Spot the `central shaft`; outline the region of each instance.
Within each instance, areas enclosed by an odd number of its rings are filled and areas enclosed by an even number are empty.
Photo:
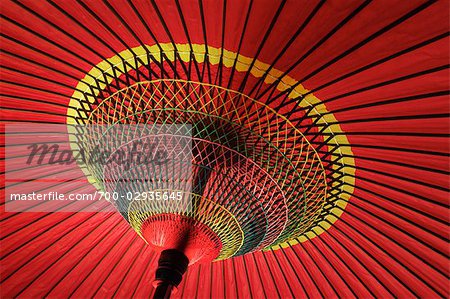
[[[186,272],[189,262],[188,258],[181,252],[177,250],[173,249],[169,249],[161,252],[161,254],[158,263],[158,267],[156,271],[156,276],[155,285],[156,289],[153,298],[156,299],[168,299],[173,289],[177,287],[180,283],[182,279],[183,274]]]

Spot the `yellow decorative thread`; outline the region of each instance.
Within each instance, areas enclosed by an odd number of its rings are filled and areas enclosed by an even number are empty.
[[[98,86],[94,78],[104,78],[103,74],[112,74],[111,63],[115,68],[124,72],[124,60],[135,68],[149,64],[148,51],[161,62],[165,59],[160,51],[160,47],[168,59],[174,61],[174,51],[177,51],[183,61],[188,62],[191,58],[190,48],[188,44],[176,44],[167,43],[143,47],[141,46],[125,50],[118,55],[110,58],[97,64],[78,84],[69,104],[67,125],[76,125],[75,117],[85,114],[79,109],[86,97],[80,90],[88,91],[90,86]],[[323,228],[329,229],[329,223],[333,223],[341,216],[354,189],[354,182],[355,165],[351,148],[347,138],[338,124],[326,126],[324,132],[333,136],[327,143],[328,149],[333,149],[337,144],[342,167],[341,172],[345,173],[342,179],[345,183],[340,185],[343,192],[339,193],[340,200],[338,204],[339,208],[332,209],[330,214],[326,216],[326,221],[322,221],[315,227],[310,229],[318,234],[323,232]],[[252,60],[254,59],[223,49],[208,46],[208,62],[214,65],[219,63],[222,55],[222,62],[225,67],[232,67],[236,62],[235,69],[241,72],[248,71],[255,77],[262,77],[270,66],[257,60],[249,71]],[[333,114],[329,113],[325,105],[312,94],[309,94],[298,103],[302,107],[308,107],[316,105],[312,112],[315,117],[319,118],[319,123],[325,124],[338,122]],[[277,90],[282,91],[288,89],[299,82],[290,76],[284,76],[277,85]],[[206,50],[206,46],[194,44],[192,53],[196,61],[200,63],[204,62]],[[274,250],[280,247],[287,247],[298,242],[303,242],[316,236],[314,232],[308,232],[294,240],[275,246]],[[284,73],[276,69],[271,69],[263,81],[268,84],[275,82]],[[289,98],[295,98],[309,91],[299,84],[289,94]],[[94,102],[99,90],[93,95],[87,95],[88,101]],[[76,140],[71,138],[73,149],[77,149]],[[135,63],[135,56],[139,57],[143,63]],[[90,178],[87,179],[98,188],[97,183]],[[99,83],[99,89],[105,88],[105,84]],[[109,82],[113,79],[108,77]],[[338,168],[337,164],[332,167]]]

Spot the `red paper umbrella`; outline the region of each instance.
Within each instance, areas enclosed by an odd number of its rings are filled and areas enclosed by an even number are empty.
[[[449,297],[448,265],[449,83],[449,4],[445,1],[96,1],[47,1],[1,1],[1,53],[2,178],[0,274],[2,298],[17,297],[166,297],[202,298],[403,297]],[[137,162],[140,153],[151,159]]]

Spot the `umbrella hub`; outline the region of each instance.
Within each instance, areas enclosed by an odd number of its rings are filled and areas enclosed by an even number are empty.
[[[167,249],[172,249],[184,254],[189,261],[189,265],[198,262],[210,262],[217,258],[222,248],[222,242],[216,233],[206,225],[192,218],[175,214],[160,214],[149,218],[142,224],[141,235],[147,243],[153,247],[156,251],[161,252]]]

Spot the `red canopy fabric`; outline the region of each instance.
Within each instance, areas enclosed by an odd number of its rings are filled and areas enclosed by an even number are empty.
[[[21,122],[66,123],[68,105],[77,83],[97,64],[126,50],[145,45],[165,44],[206,45],[256,59],[294,78],[323,102],[347,138],[354,158],[354,191],[343,214],[328,230],[311,240],[276,250],[257,252],[217,262],[190,267],[174,298],[212,298],[393,297],[449,297],[448,229],[449,151],[449,5],[447,1],[206,1],[151,1],[1,1],[1,118],[3,123]],[[147,297],[151,295],[157,256],[117,213],[7,213],[2,204],[0,238],[1,297],[117,297]],[[251,93],[258,78],[247,72],[235,72],[223,65],[210,66],[204,81]],[[56,190],[63,192],[75,189],[91,192],[95,189],[86,181],[58,185]],[[311,120],[310,131],[319,131]]]

